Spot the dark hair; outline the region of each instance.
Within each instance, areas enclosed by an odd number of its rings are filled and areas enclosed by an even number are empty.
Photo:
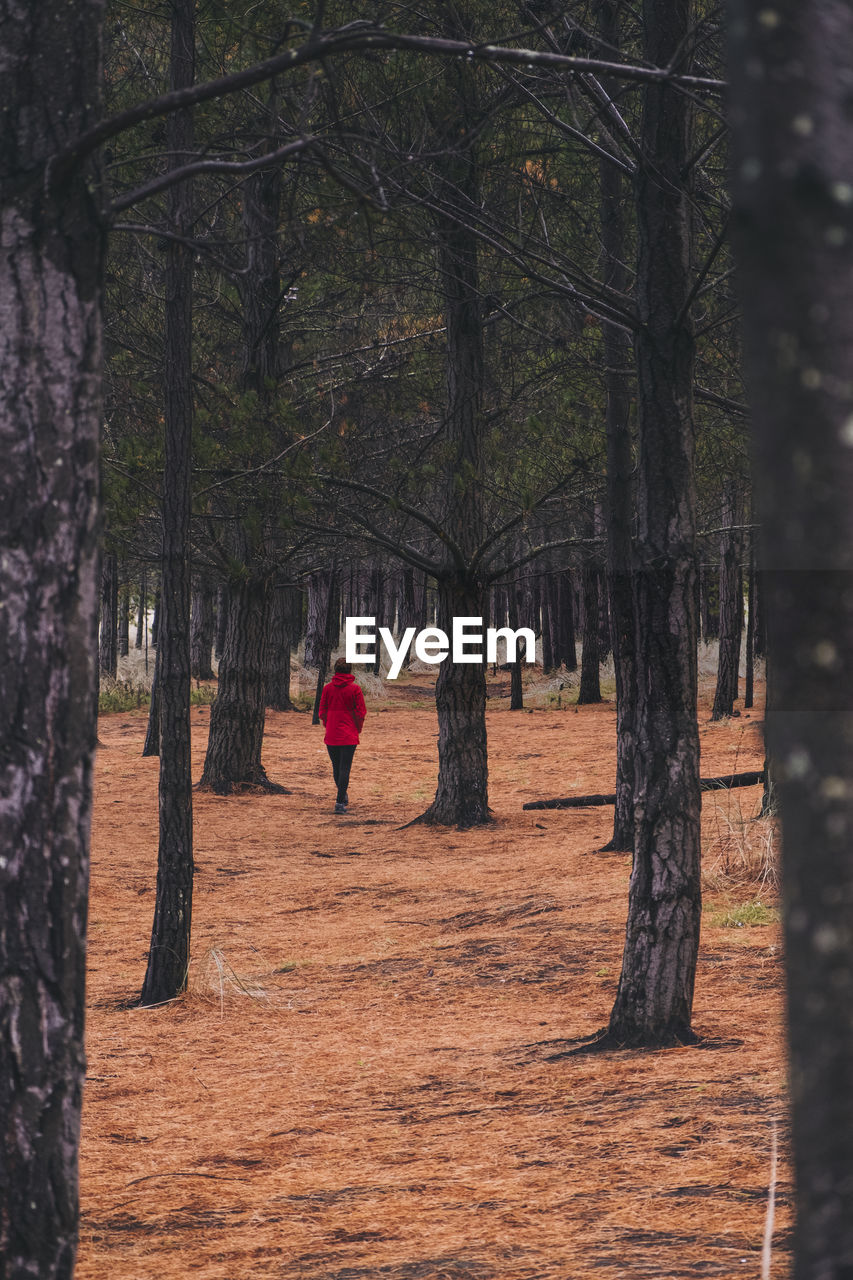
[[[335,673],[340,673],[351,674],[351,664],[347,661],[345,657],[339,657],[335,662],[334,667]]]

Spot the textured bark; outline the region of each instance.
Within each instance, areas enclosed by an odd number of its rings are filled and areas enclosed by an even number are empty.
[[[617,734],[614,827],[607,849],[633,850],[637,675],[634,628],[632,527],[634,512],[632,445],[630,427],[631,380],[631,337],[616,325],[605,321],[602,328],[605,363],[605,418],[607,457],[606,480],[606,531],[607,583],[616,692]],[[617,167],[602,160],[599,167],[602,252],[602,278],[606,284],[622,293],[628,286],[625,214],[626,183]],[[601,0],[597,11],[599,35],[611,48],[620,48],[619,0]]]
[[[610,655],[612,642],[609,597],[605,574],[599,571],[599,638],[598,642],[599,652],[599,663],[605,663]]]
[[[741,564],[742,548],[742,537],[735,527],[740,523],[740,511],[731,494],[727,493],[724,500],[722,524],[724,528],[720,544],[720,613],[718,673],[711,719],[715,721],[731,715],[738,696],[741,641],[743,626],[743,577]]]
[[[719,573],[716,565],[703,565],[700,579],[702,639],[707,642],[717,639],[719,634]]]
[[[580,686],[578,697],[578,705],[601,703],[599,651],[599,571],[593,563],[586,563],[582,572],[584,612]]]
[[[118,657],[127,657],[129,653],[129,630],[131,606],[130,586],[124,570],[123,575],[124,580],[121,585],[118,627]]]
[[[635,340],[638,392],[638,521],[635,626],[638,680],[634,855],[622,972],[608,1031],[614,1043],[649,1046],[691,1041],[692,1004],[701,912],[699,746],[697,718],[697,570],[695,545],[694,435],[692,422],[693,336],[685,305],[689,292],[689,203],[683,176],[687,171],[689,107],[686,98],[670,86],[656,85],[645,88],[641,133],[643,159],[634,182],[638,242],[637,299],[641,325]],[[644,57],[654,65],[666,65],[685,49],[692,20],[690,0],[644,0]]]
[[[207,752],[201,785],[226,795],[236,786],[258,786],[271,791],[284,790],[269,780],[261,763],[266,701],[265,685],[269,615],[273,585],[271,521],[268,514],[273,499],[268,476],[264,496],[265,509],[255,510],[252,519],[238,519],[229,533],[228,557],[239,567],[229,583],[223,607],[226,631],[219,665],[217,701],[212,709]],[[274,165],[268,170],[259,170],[244,182],[242,190],[242,216],[246,250],[245,268],[240,278],[243,358],[240,389],[257,397],[257,416],[270,434],[277,430],[273,401],[280,370],[279,325],[280,284],[278,230],[281,169]],[[271,139],[279,127],[275,88],[273,84],[259,127]]]
[[[338,623],[340,607],[339,581],[335,566],[329,573],[329,581],[326,599],[326,611],[322,626],[322,637],[317,670],[317,678],[315,688],[315,696],[312,714],[312,724],[319,725],[320,721],[319,711],[323,688],[325,684],[333,648],[338,636]]]
[[[555,657],[553,649],[553,642],[554,630],[552,625],[551,616],[553,597],[550,588],[550,576],[545,576],[540,585],[540,623],[542,650],[542,665],[543,673],[552,672],[555,668]]]
[[[150,642],[152,647],[156,647],[159,639],[159,632],[161,613],[161,589],[159,584],[155,592],[150,633]]]
[[[371,583],[372,605],[370,612],[376,618],[376,626],[393,626],[392,611],[389,607],[386,576],[382,564],[376,564],[371,573]],[[373,671],[377,676],[380,672],[381,666],[381,647],[377,644]],[[333,645],[335,637],[331,634],[329,638]]]
[[[767,632],[765,602],[765,585],[763,575],[760,567],[756,567],[755,572],[754,592],[755,610],[754,653],[756,658],[767,658]]]
[[[290,697],[291,662],[291,652],[298,630],[298,618],[301,611],[301,595],[294,587],[279,586],[273,589],[271,601],[265,684],[266,706],[271,709],[285,711],[293,709]]]
[[[258,170],[244,181],[242,191],[242,214],[246,248],[245,271],[239,278],[242,318],[243,364],[241,378],[243,389],[255,391],[262,405],[269,401],[281,374],[280,317],[281,294],[279,229],[282,177],[282,165],[273,165],[268,169]],[[268,95],[268,109],[262,127],[273,140],[278,126],[277,95],[272,81]]]
[[[465,828],[489,822],[487,745],[485,716],[486,696],[485,666],[481,663],[455,664],[448,658],[440,664],[435,691],[439,730],[438,744],[439,774],[435,799],[423,816],[422,821]],[[452,582],[439,584],[438,626],[450,633],[453,616],[482,616],[482,593],[468,584]]]
[[[166,250],[165,309],[165,436],[163,490],[163,534],[160,626],[158,652],[159,720],[159,840],[155,906],[147,968],[140,997],[141,1005],[153,1005],[172,998],[185,988],[189,962],[194,872],[190,724],[190,605],[191,599],[190,540],[193,399],[192,394],[192,307],[193,273],[192,249],[171,239]],[[194,82],[195,0],[172,0],[170,84],[176,90]],[[193,129],[190,111],[176,112],[167,119],[167,144],[171,167],[187,163],[193,148]],[[191,186],[185,182],[169,188],[169,222],[182,237],[190,234],[192,223]]]
[[[101,602],[101,614],[99,644],[99,669],[101,674],[115,679],[117,672],[118,642],[118,594],[117,557],[114,552],[106,552],[102,559]]]
[[[575,671],[578,667],[576,648],[574,598],[572,575],[570,571],[565,570],[559,574],[559,602],[561,646],[561,657],[567,671]]]
[[[463,66],[450,63],[443,69],[450,118],[455,122],[442,140],[449,152],[443,161],[440,199],[447,211],[435,217],[435,232],[446,329],[445,484],[444,525],[449,540],[447,556],[438,589],[438,625],[449,632],[454,616],[483,616],[485,589],[469,570],[484,533],[483,502],[484,479],[482,394],[484,373],[482,314],[477,239],[467,225],[468,210],[478,207],[480,193],[476,149],[471,143],[456,153],[449,150],[458,144],[458,120],[471,124],[477,120],[476,84]],[[435,688],[439,730],[439,775],[435,799],[424,816],[425,821],[467,827],[490,822],[485,714],[486,686],[484,663],[454,663],[448,658],[441,664]],[[448,35],[457,31],[456,20],[448,16]]]
[[[307,581],[307,617],[304,659],[305,666],[318,668],[323,660],[326,644],[326,633],[329,593],[332,588],[332,574],[328,571],[317,571],[310,574]]]
[[[201,578],[196,584],[192,592],[191,603],[190,653],[191,677],[197,680],[213,680],[212,654],[215,635],[215,623],[214,592],[209,582]]]
[[[139,596],[136,626],[136,635],[134,645],[135,649],[142,649],[145,635],[145,647],[147,651],[147,576],[144,568],[140,574]]]
[[[4,713],[0,813],[0,1270],[9,1277],[67,1280],[72,1274],[77,1241],[79,1120],[85,1064],[83,1046],[85,937],[98,649],[98,442],[101,418],[103,236],[98,175],[89,166],[44,172],[39,166],[94,123],[99,112],[100,38],[103,10],[101,2],[23,4],[0,0],[0,178],[3,195],[0,211],[0,505],[0,703]]]
[[[225,585],[221,583],[217,586],[216,603],[216,621],[214,655],[218,663],[224,651],[227,626],[228,593]]]
[[[853,161],[853,130],[847,82],[853,59],[853,10],[848,4],[805,1],[778,6],[771,24],[757,5],[731,1],[731,50],[735,241],[739,258],[748,380],[750,385],[758,517],[763,531],[762,576],[766,592],[770,694],[767,725],[781,823],[791,1092],[797,1215],[794,1246],[796,1280],[838,1280],[853,1273],[853,932],[853,435],[849,389],[853,382],[853,208],[849,187]]]
[[[524,706],[523,695],[522,668],[522,658],[519,650],[515,662],[511,664],[510,710],[522,710]],[[519,626],[519,604],[520,588],[518,582],[509,584],[507,592],[507,607],[508,624],[513,630],[517,630]]]
[[[233,583],[228,593],[227,626],[224,648],[219,669],[217,698],[212,707],[208,745],[200,787],[222,795],[247,786],[256,786],[268,791],[282,792],[282,788],[270,781],[261,763],[265,715],[264,675],[265,671],[270,587],[266,581],[250,578]]]
[[[159,677],[160,661],[158,648],[154,656],[154,669],[152,679],[146,734],[141,755],[144,757],[159,756],[160,740],[160,684]]]
[[[746,636],[744,709],[752,709],[754,702],[755,615],[756,594],[755,589],[756,579],[754,557],[754,550],[751,537],[750,542],[749,562],[747,588],[747,625]]]

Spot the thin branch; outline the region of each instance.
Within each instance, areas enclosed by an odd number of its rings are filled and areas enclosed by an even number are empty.
[[[268,470],[277,464],[283,458],[293,450],[297,450],[327,429],[331,424],[331,418],[313,432],[288,445],[274,457],[252,468],[231,475],[210,485],[195,495],[197,499],[224,486]]]
[[[603,546],[604,538],[566,538],[559,540],[545,543],[531,549],[528,553],[493,570],[486,577],[486,581],[490,584],[509,574],[523,565],[537,558],[549,550],[564,548],[568,546]]]
[[[362,482],[339,478],[329,475],[318,475],[316,478],[327,483],[365,493],[377,498],[391,509],[396,509],[410,516],[431,531],[451,553],[459,569],[463,570],[467,568],[466,561],[460,548],[448,535],[443,527],[420,510],[411,506],[404,501],[386,493],[379,489]]]
[[[749,407],[741,403],[720,395],[700,386],[694,386],[694,393],[697,399],[715,405],[740,416],[748,417],[750,412]]]
[[[118,213],[194,175],[204,173],[218,173],[246,175],[314,148],[317,140],[311,136],[285,145],[253,160],[244,162],[209,159],[197,161],[169,171],[133,190],[124,194],[111,202],[109,212]]]

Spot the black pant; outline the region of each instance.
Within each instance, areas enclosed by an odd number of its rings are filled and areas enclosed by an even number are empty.
[[[346,803],[347,792],[351,768],[356,747],[355,745],[326,745],[332,764],[334,780],[337,786],[337,803]]]

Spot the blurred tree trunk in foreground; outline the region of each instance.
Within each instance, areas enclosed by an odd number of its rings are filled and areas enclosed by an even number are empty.
[[[853,1273],[853,762],[853,188],[853,132],[849,80],[853,57],[853,7],[824,0],[788,0],[769,9],[751,0],[730,0],[735,222],[751,398],[758,512],[763,531],[762,588],[766,588],[767,631],[772,683],[767,729],[781,819],[796,1202],[795,1273],[797,1280],[838,1280]]]

